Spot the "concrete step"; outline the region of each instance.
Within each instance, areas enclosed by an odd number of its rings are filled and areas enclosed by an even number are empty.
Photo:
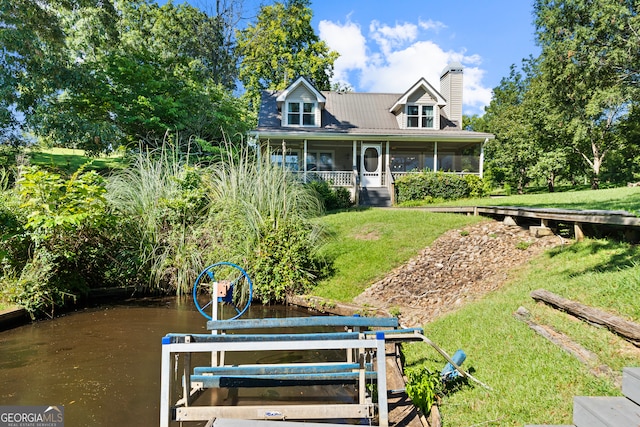
[[[385,187],[369,187],[367,188],[361,188],[359,196],[359,205],[363,206],[380,207],[387,207],[391,206],[391,198],[388,189]]]
[[[622,391],[625,396],[640,406],[640,368],[633,368],[627,367],[623,368]],[[640,425],[640,420],[638,424]]]
[[[573,422],[576,427],[638,427],[640,424],[640,406],[625,397],[594,397],[579,396],[574,397]]]

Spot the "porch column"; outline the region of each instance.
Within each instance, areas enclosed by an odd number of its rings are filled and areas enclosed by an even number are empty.
[[[436,140],[434,143],[434,156],[433,160],[434,168],[434,172],[437,172],[438,170],[438,143]]]
[[[390,190],[391,188],[391,180],[389,179],[386,183],[387,179],[386,179],[391,177],[390,164],[390,142],[386,141],[386,150],[385,156],[386,158],[384,163],[385,169],[384,178],[385,176],[385,186]]]
[[[479,162],[479,174],[480,178],[483,178],[483,174],[484,154],[484,147],[487,142],[488,142],[488,138],[486,138],[484,142],[481,145],[480,157]]]
[[[286,168],[286,142],[283,138],[282,143],[282,165],[284,171]]]
[[[307,140],[306,138],[303,142],[303,172],[304,180],[306,183],[307,179],[307,148],[308,150],[307,144]]]
[[[354,176],[357,172],[357,142],[355,139],[353,142],[353,151],[352,166],[352,170],[354,174]]]
[[[353,149],[352,164],[352,186],[353,202],[357,207],[359,203],[358,181],[357,174],[357,141],[353,139],[352,145]]]

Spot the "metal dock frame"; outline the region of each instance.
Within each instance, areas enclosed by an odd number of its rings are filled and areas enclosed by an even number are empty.
[[[297,419],[373,418],[374,404],[360,401],[356,404],[286,405],[280,404],[253,406],[189,406],[189,398],[183,399],[184,406],[172,408],[170,401],[171,389],[172,355],[179,353],[207,353],[223,351],[300,350],[331,350],[338,349],[353,350],[357,349],[362,350],[370,349],[375,351],[377,388],[379,389],[377,402],[379,427],[388,427],[388,405],[386,389],[385,332],[377,332],[375,338],[354,332],[330,334],[290,334],[263,336],[263,339],[255,340],[242,335],[207,335],[197,336],[186,334],[169,334],[162,339],[160,423],[160,427],[169,427],[170,415],[173,410],[176,421],[208,421],[214,418],[273,419],[279,420]],[[185,391],[189,390],[190,372],[185,374]]]
[[[376,406],[366,388],[367,380],[377,381],[378,391],[387,390],[387,381],[385,344],[416,340],[423,330],[401,329],[397,318],[364,317],[355,315],[222,320],[212,320],[206,323],[212,334],[167,334],[162,341],[161,414],[161,427],[168,427],[170,421],[210,421],[215,418],[256,419],[276,420],[281,419],[373,419],[377,414],[380,427],[387,427],[389,422],[387,393],[379,392]],[[199,406],[191,405],[204,389],[300,385],[344,384],[358,383],[358,402],[347,404],[288,405],[284,404],[253,406]],[[344,362],[245,365],[237,366],[225,365],[224,356],[225,351],[257,351],[262,350],[345,350]],[[172,355],[184,354],[182,390],[184,396],[171,407],[171,374],[177,375],[177,371],[172,371]],[[191,353],[212,353],[211,366],[197,367],[191,373]],[[276,328],[292,328],[296,333],[275,334],[269,333]],[[328,328],[345,332],[323,332]],[[301,333],[313,329],[320,332]],[[368,354],[373,363],[367,363]]]

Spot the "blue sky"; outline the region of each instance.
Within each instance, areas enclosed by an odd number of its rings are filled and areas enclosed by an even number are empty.
[[[492,89],[497,86],[502,78],[508,76],[511,64],[520,65],[522,59],[531,55],[538,56],[539,48],[535,45],[532,9],[532,1],[522,0],[310,0],[314,15],[312,23],[317,34],[342,56],[336,61],[334,80],[349,84],[357,92],[403,92],[424,76],[437,89],[441,70],[450,62],[459,61],[464,65],[463,114],[481,114],[490,101]],[[273,4],[267,0],[246,0],[244,16],[257,16],[259,3]],[[206,4],[214,0],[188,0],[195,6],[207,11]]]
[[[313,24],[317,34],[342,55],[335,64],[335,79],[349,83],[356,91],[375,92],[403,92],[423,76],[437,88],[441,71],[452,60],[460,61],[464,67],[464,91],[463,98],[465,114],[481,114],[491,98],[491,90],[498,85],[502,78],[508,76],[511,64],[520,65],[522,59],[540,52],[534,41],[532,2],[520,0],[366,0],[340,1],[312,0]]]

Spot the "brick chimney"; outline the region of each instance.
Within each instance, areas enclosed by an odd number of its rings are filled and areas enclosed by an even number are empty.
[[[444,68],[441,74],[440,81],[440,91],[447,103],[443,110],[445,117],[455,124],[457,128],[461,129],[462,125],[462,102],[463,80],[463,67],[461,63],[456,61],[451,63]]]

